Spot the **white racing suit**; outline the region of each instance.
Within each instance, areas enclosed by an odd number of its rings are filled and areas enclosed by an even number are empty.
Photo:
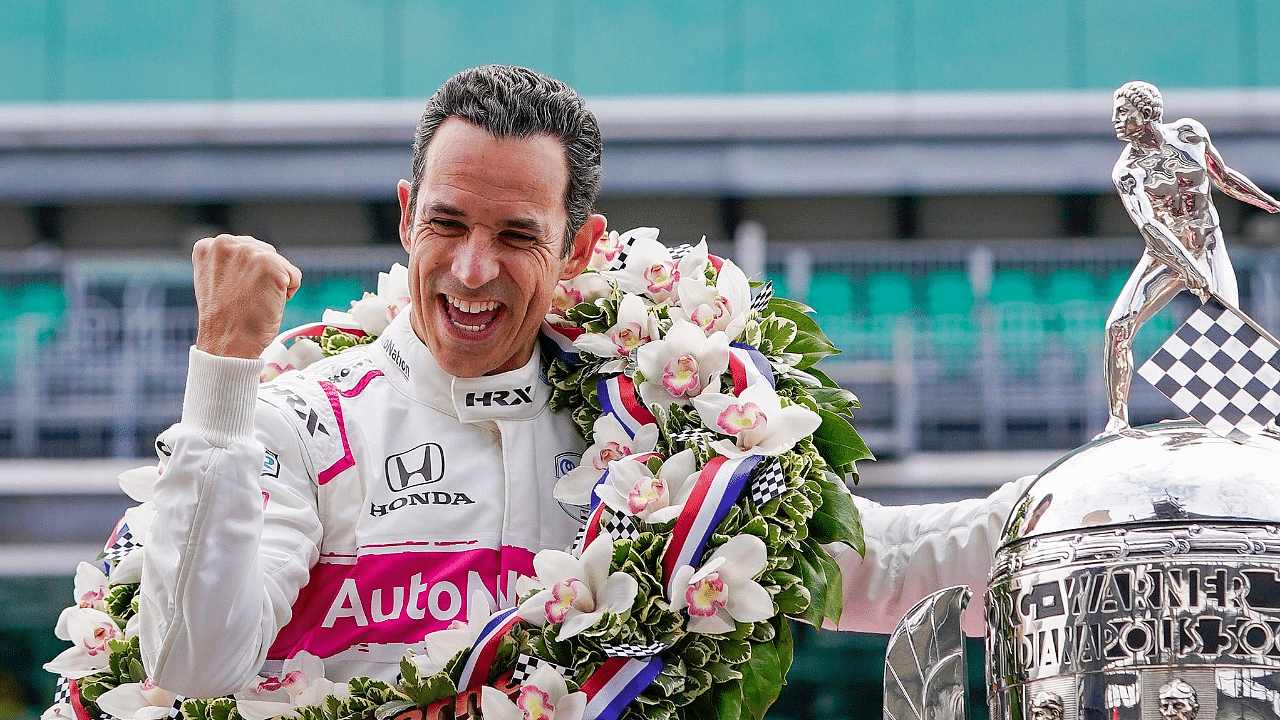
[[[363,674],[392,681],[405,650],[420,647],[424,635],[466,618],[469,599],[478,588],[503,607],[513,605],[515,576],[532,574],[532,557],[540,548],[566,548],[577,529],[579,510],[558,505],[551,493],[557,478],[578,463],[584,444],[568,417],[548,410],[549,387],[541,377],[538,352],[524,368],[484,378],[452,378],[439,368],[401,313],[376,343],[344,353],[258,387],[261,361],[212,357],[193,349],[182,421],[161,435],[156,447],[167,457],[153,496],[158,513],[146,542],[139,631],[145,666],[153,683],[192,698],[238,692],[262,670],[275,675],[284,659],[304,650],[324,659],[328,678],[339,681]],[[886,631],[925,593],[954,583],[984,587],[1000,528],[1021,488],[1008,485],[991,499],[935,506],[881,507],[859,500],[868,536],[867,558],[844,552],[846,609],[841,628]]]

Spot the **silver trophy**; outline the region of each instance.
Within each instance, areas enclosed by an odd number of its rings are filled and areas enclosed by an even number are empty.
[[[1209,185],[1275,212],[1277,202],[1223,164],[1202,126],[1191,119],[1162,124],[1158,90],[1144,83],[1128,83],[1117,91],[1114,118],[1118,137],[1129,142],[1114,171],[1117,190],[1146,241],[1146,250],[1108,319],[1106,357],[1110,415],[1105,432],[1045,470],[1018,501],[1005,529],[985,596],[987,692],[991,716],[995,720],[1195,720],[1280,719],[1280,436],[1273,423],[1280,410],[1280,343],[1236,307],[1236,286],[1209,195]],[[895,720],[962,719],[964,702],[955,700],[954,654],[892,651],[906,637],[911,648],[953,648],[962,643],[957,623],[933,623],[957,603],[954,587],[923,600],[894,634],[886,664],[885,717]],[[1127,423],[1127,395],[1133,368],[1129,345],[1138,327],[1184,288],[1203,300],[1185,324],[1137,371],[1191,417],[1132,429]]]

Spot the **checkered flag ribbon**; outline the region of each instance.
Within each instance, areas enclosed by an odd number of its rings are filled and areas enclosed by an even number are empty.
[[[687,429],[673,433],[670,437],[670,441],[686,444],[695,444],[702,448],[706,449],[714,438],[711,433],[697,429]]]
[[[668,647],[665,643],[655,641],[644,645],[626,643],[615,645],[602,645],[606,655],[613,657],[626,657],[641,658],[656,655]]]
[[[522,684],[530,677],[535,670],[544,665],[549,666],[566,680],[572,680],[574,676],[574,669],[522,653],[518,655],[512,677],[513,684]]]
[[[601,528],[614,540],[635,540],[639,538],[640,532],[638,527],[629,515],[607,512],[604,517]]]
[[[134,549],[141,547],[141,543],[136,542],[128,525],[122,523],[112,540],[104,549],[99,559],[99,563],[114,566]]]
[[[689,252],[694,248],[692,246],[686,243],[677,246],[669,250],[671,259],[673,262],[677,263]]]
[[[1214,295],[1191,315],[1137,372],[1187,413],[1217,435],[1239,441],[1257,434],[1280,413],[1280,343],[1245,314]]]
[[[182,706],[186,699],[184,696],[177,696],[175,699],[168,716],[171,720],[175,720],[181,716]]]
[[[757,506],[762,505],[769,500],[782,494],[786,488],[786,479],[780,461],[775,457],[771,457],[758,464],[751,474],[751,497]]]
[[[752,301],[749,306],[750,311],[758,316],[762,316],[769,302],[772,298],[774,294],[774,290],[772,280],[765,282],[758,293]]]
[[[59,676],[56,683],[53,701],[54,704],[69,704],[71,701],[71,691],[70,682],[65,676]]]

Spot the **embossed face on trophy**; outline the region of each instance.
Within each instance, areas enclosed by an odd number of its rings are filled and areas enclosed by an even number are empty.
[[[1056,693],[1048,691],[1042,691],[1033,696],[1031,707],[1031,720],[1063,720],[1063,702],[1061,697]]]
[[[1141,111],[1123,97],[1116,97],[1114,101],[1113,114],[1113,126],[1118,139],[1125,140],[1132,136],[1134,132],[1143,122]]]
[[[1163,686],[1159,690],[1160,716],[1166,720],[1196,720],[1199,707],[1194,688],[1186,682],[1176,678]]]

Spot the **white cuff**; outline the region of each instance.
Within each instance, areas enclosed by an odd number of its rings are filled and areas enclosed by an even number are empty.
[[[262,360],[214,356],[194,347],[190,348],[188,373],[181,422],[216,447],[226,447],[236,440],[252,440],[258,382],[265,364]]]

